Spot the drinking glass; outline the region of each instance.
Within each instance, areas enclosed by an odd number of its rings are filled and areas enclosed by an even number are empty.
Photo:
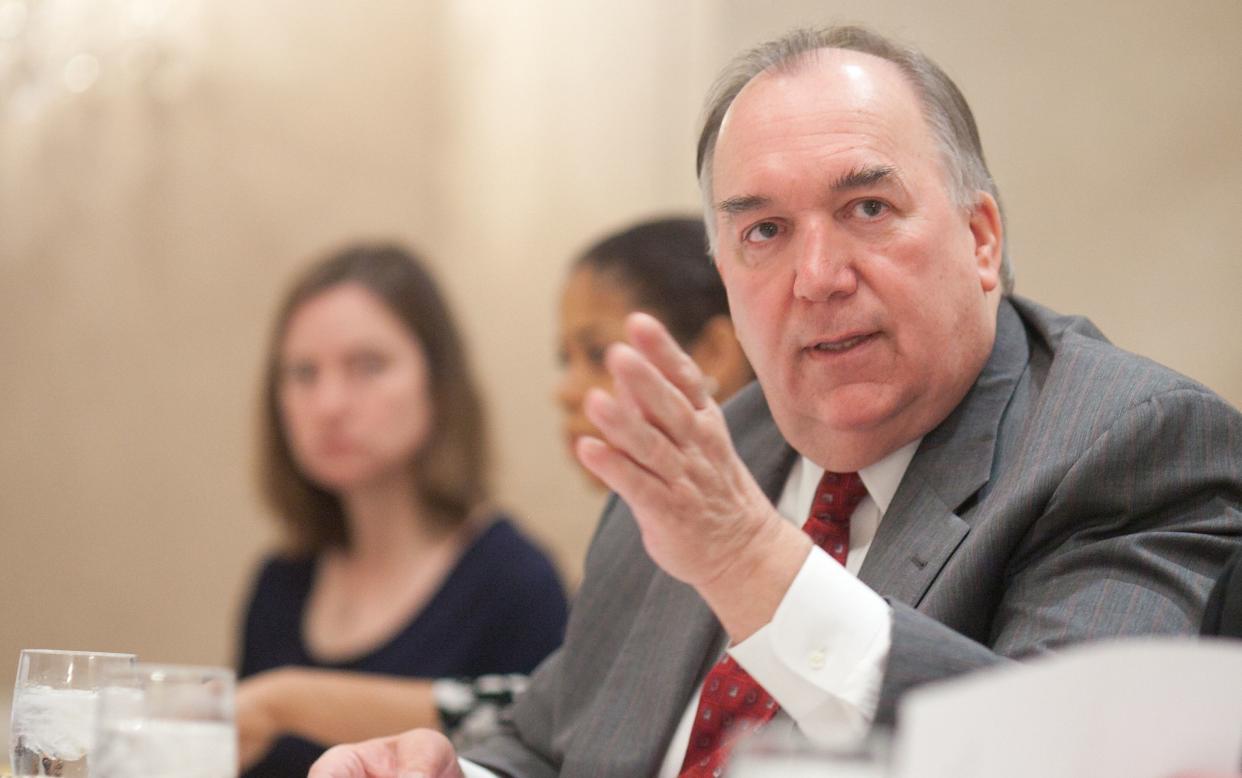
[[[65,778],[86,778],[88,761],[93,757],[95,726],[94,716],[97,691],[106,672],[134,665],[136,658],[134,654],[31,649],[21,650],[13,699],[10,737],[12,764],[15,776],[61,776]]]
[[[109,674],[100,692],[97,713],[97,748],[90,778],[234,778],[237,773],[237,737],[234,716],[234,671],[216,667],[139,663]]]

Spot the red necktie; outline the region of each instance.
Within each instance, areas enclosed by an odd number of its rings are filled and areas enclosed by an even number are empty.
[[[726,654],[708,673],[703,688],[679,778],[714,778],[720,776],[733,746],[747,733],[755,731],[771,720],[779,708],[775,700],[744,670]],[[848,553],[850,516],[867,493],[857,473],[839,473],[825,472],[817,487],[808,518],[803,527],[812,540],[844,567]]]

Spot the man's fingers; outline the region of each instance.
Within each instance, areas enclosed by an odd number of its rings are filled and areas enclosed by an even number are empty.
[[[707,407],[711,397],[706,388],[702,372],[692,358],[682,350],[675,340],[658,320],[648,314],[637,312],[627,316],[625,327],[628,341],[655,366],[659,373],[681,393],[695,410],[700,410]]]
[[[678,457],[673,445],[662,431],[647,420],[642,409],[624,398],[616,397],[598,389],[594,389],[589,392],[583,404],[585,414],[611,446],[663,481],[674,476]]]
[[[613,378],[614,392],[620,402],[638,410],[643,418],[660,430],[677,445],[683,444],[693,429],[695,409],[689,399],[680,388],[676,386],[643,354],[627,344],[619,343],[611,345],[606,355],[606,365]]]
[[[409,731],[397,736],[379,738],[355,744],[336,746],[325,752],[312,766],[307,778],[411,778],[416,775],[425,778],[463,778],[454,749],[446,737],[435,730],[420,729]]]
[[[636,507],[648,504],[654,490],[663,487],[663,483],[656,475],[642,467],[616,448],[597,438],[583,436],[576,442],[575,453],[581,464],[631,505]]]
[[[349,745],[339,745],[329,749],[315,761],[308,774],[308,778],[370,778],[383,775],[385,767],[395,775],[395,767],[390,761],[388,765],[384,764],[384,756],[389,753],[388,749],[377,741],[368,741],[364,743]]]
[[[398,736],[396,744],[397,778],[462,778],[462,774],[455,750],[448,738],[438,731],[427,729],[420,729],[410,731]]]

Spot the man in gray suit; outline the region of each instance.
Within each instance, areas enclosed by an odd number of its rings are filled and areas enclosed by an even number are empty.
[[[1205,388],[1147,360],[1119,351],[1084,319],[1066,318],[1011,294],[1000,208],[969,109],[953,83],[927,58],[860,29],[846,28],[794,34],[737,58],[711,96],[699,150],[699,169],[716,264],[728,290],[737,332],[759,380],[722,412],[709,397],[697,369],[653,319],[637,314],[628,323],[629,344],[614,346],[606,358],[616,389],[590,395],[586,408],[603,437],[578,440],[578,457],[615,491],[592,545],[564,647],[542,666],[514,711],[512,730],[459,762],[441,736],[425,730],[333,750],[311,771],[314,778],[396,775],[717,775],[736,737],[712,723],[724,719],[747,729],[779,709],[811,740],[829,740],[892,719],[897,698],[917,684],[1093,638],[1126,634],[1195,632],[1213,579],[1242,533],[1242,416]]]

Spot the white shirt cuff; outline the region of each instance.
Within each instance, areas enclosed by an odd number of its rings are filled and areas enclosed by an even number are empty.
[[[465,778],[499,778],[497,774],[486,768],[465,758],[459,758],[458,761]]]
[[[825,743],[865,734],[875,714],[891,637],[892,616],[888,603],[818,548],[814,547],[778,607],[771,621],[745,640],[729,649],[729,654],[771,694],[810,740]]]

